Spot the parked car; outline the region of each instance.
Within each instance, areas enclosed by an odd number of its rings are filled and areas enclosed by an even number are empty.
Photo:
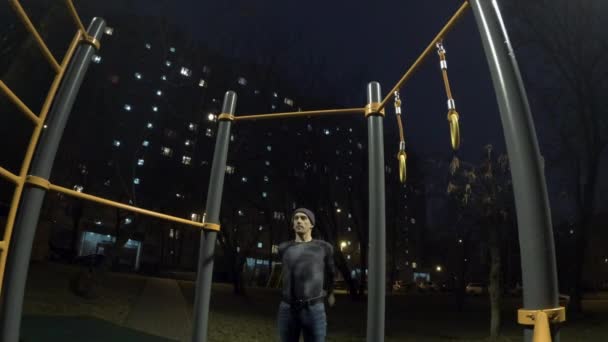
[[[439,287],[436,283],[428,281],[428,282],[422,281],[424,282],[419,282],[417,285],[418,291],[423,292],[435,292],[439,291]]]
[[[469,295],[480,295],[484,293],[485,291],[485,287],[483,284],[479,283],[469,283],[465,288],[465,293]]]

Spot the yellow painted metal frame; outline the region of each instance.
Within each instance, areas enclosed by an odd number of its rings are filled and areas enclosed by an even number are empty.
[[[14,228],[15,220],[23,190],[26,185],[38,187],[46,190],[50,190],[97,203],[114,207],[174,222],[210,230],[219,231],[221,227],[218,223],[204,222],[197,222],[144,209],[112,201],[99,197],[75,191],[55,185],[45,179],[27,174],[47,116],[70,61],[76,49],[79,44],[89,44],[98,49],[100,48],[99,41],[88,35],[71,0],[65,1],[78,30],[74,36],[60,64],[56,60],[18,0],[9,0],[10,4],[27,29],[33,37],[43,55],[55,72],[55,75],[38,116],[0,79],[0,92],[7,96],[12,103],[35,125],[19,173],[15,174],[0,166],[0,176],[16,185],[12,198],[3,237],[0,241],[0,296],[2,289],[9,246]]]
[[[562,323],[566,321],[566,312],[565,307],[557,307],[559,308],[554,308],[539,310],[534,310],[522,309],[518,310],[518,323],[524,325],[533,325],[534,329],[532,341],[535,342],[551,342],[552,340],[550,328],[550,324]]]

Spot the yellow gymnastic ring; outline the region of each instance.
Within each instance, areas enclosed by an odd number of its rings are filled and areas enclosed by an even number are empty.
[[[406,169],[406,162],[407,156],[405,151],[401,151],[398,153],[399,171],[399,178],[401,183],[404,184],[406,181],[406,174],[407,176]]]
[[[460,145],[460,139],[459,118],[459,114],[455,111],[450,111],[448,114],[448,119],[450,126],[450,130],[451,142],[453,150],[458,150]]]

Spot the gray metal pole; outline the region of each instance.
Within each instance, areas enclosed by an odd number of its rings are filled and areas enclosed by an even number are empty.
[[[372,114],[367,117],[368,125],[368,149],[369,181],[369,224],[368,287],[367,342],[384,342],[385,307],[386,267],[385,259],[386,247],[385,216],[385,174],[383,134],[383,115]],[[380,84],[376,82],[370,82],[367,87],[367,104],[378,103],[382,101]]]
[[[197,342],[206,342],[208,338],[208,330],[209,308],[212,279],[213,272],[214,250],[217,232],[213,231],[202,231],[201,235],[195,298],[194,309],[194,328],[192,341]],[[210,178],[206,204],[206,222],[215,223],[219,224],[221,202],[226,168],[228,150],[230,138],[231,120],[227,119],[220,119]],[[226,91],[223,102],[222,113],[231,114],[235,114],[237,96],[234,91]]]
[[[470,0],[479,30],[492,77],[500,113],[510,161],[517,215],[523,284],[524,289],[523,298],[523,308],[533,310],[555,308],[559,305],[558,298],[557,275],[554,243],[549,202],[536,133],[526,94],[517,63],[497,2],[488,0]],[[524,329],[524,341],[531,341],[533,331],[530,327]],[[553,341],[558,341],[559,336],[557,330],[552,329]]]
[[[16,220],[11,245],[7,259],[5,278],[4,299],[2,310],[1,336],[0,340],[4,342],[17,342],[19,338],[23,301],[32,246],[39,218],[40,212],[46,192],[42,189],[26,185],[23,192],[21,204]],[[56,153],[74,102],[95,50],[92,45],[84,43],[78,46],[65,74],[60,86],[48,117],[47,126],[40,138],[38,146],[31,165],[30,174],[49,180]],[[87,30],[88,34],[100,41],[105,27],[105,20],[95,17]]]

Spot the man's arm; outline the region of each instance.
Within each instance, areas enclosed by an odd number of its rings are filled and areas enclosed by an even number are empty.
[[[335,266],[333,252],[333,247],[328,242],[326,245],[326,253],[324,263],[325,261],[325,279],[328,302],[329,305],[332,306],[335,304],[335,298],[333,292],[334,288],[335,270]]]

